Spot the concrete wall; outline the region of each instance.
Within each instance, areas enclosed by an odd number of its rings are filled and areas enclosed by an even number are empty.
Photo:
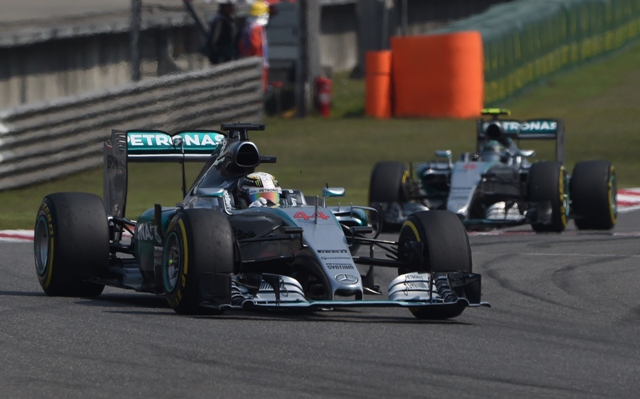
[[[130,54],[128,15],[120,13],[67,21],[68,25],[56,26],[51,20],[44,26],[21,28],[15,24],[15,30],[0,29],[0,109],[120,86],[129,83],[131,75],[129,64]],[[399,0],[383,2],[370,0],[334,1],[323,0],[322,4],[319,47],[321,64],[337,71],[348,71],[363,65],[365,51],[387,48],[389,37],[402,33],[403,4],[407,4],[407,33],[413,34],[424,33],[447,22],[466,17],[506,0]],[[144,9],[141,34],[142,78],[149,78],[211,67],[208,62],[198,53],[203,39],[196,30],[190,17],[180,8],[163,11]],[[270,51],[274,80],[284,79],[286,70],[297,57],[297,24],[295,4],[280,3],[281,13],[273,19],[269,29]]]

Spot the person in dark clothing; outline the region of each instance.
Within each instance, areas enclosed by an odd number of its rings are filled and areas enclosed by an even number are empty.
[[[218,11],[210,21],[208,35],[206,39],[205,52],[212,64],[217,64],[230,61],[237,58],[236,41],[236,29],[233,17],[235,10],[234,1],[220,1]]]

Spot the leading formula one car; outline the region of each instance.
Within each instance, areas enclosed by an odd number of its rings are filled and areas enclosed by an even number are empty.
[[[489,120],[481,119],[477,121],[477,153],[462,153],[456,162],[452,161],[451,151],[436,151],[436,156],[445,159],[415,164],[409,170],[402,162],[386,161],[377,163],[372,170],[369,192],[369,205],[380,210],[386,226],[392,228],[400,226],[410,214],[422,211],[444,209],[457,214],[468,229],[474,230],[530,224],[535,232],[562,232],[571,218],[578,229],[608,230],[615,226],[617,215],[617,192],[615,168],[609,161],[584,161],[576,163],[571,175],[567,175],[564,164],[564,127],[561,120],[541,119],[523,121],[498,119],[500,115],[509,115],[510,111],[502,109],[485,109],[482,114],[491,116]],[[519,140],[556,140],[556,160],[530,163],[528,158],[535,155],[535,151],[519,149]]]
[[[327,207],[325,198],[344,195],[343,188],[324,188],[321,201],[317,196],[310,205],[299,190],[281,189],[270,179],[271,188],[256,188],[259,206],[239,207],[234,200],[240,181],[256,177],[255,170],[261,163],[274,163],[276,157],[260,155],[257,147],[248,137],[248,131],[264,130],[264,125],[236,123],[222,125],[222,131],[186,131],[172,136],[160,131],[114,131],[104,146],[104,199],[89,193],[56,193],[45,197],[38,212],[35,225],[35,261],[37,276],[45,294],[68,296],[98,296],[106,285],[166,296],[170,306],[179,314],[219,313],[232,309],[317,309],[366,306],[407,307],[419,319],[442,319],[456,317],[467,307],[489,305],[481,301],[481,276],[472,272],[471,255],[467,234],[458,217],[447,211],[417,213],[407,219],[396,241],[380,240],[369,222],[370,207],[347,206]],[[203,161],[205,166],[187,191],[183,172],[184,201],[174,207],[152,206],[136,220],[125,219],[128,162],[169,162],[184,162]],[[389,284],[387,300],[365,299],[365,294],[381,295],[383,291],[373,282],[373,267],[396,267],[399,275]],[[367,274],[361,275],[356,265],[368,266]],[[382,250],[386,257],[374,257],[374,249]],[[270,204],[261,193],[269,194]]]

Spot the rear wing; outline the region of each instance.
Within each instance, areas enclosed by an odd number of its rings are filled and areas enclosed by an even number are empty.
[[[484,109],[482,115],[490,115],[493,117],[486,119],[481,118],[477,120],[477,150],[480,151],[487,140],[485,133],[487,125],[491,122],[498,122],[504,130],[505,135],[515,141],[526,140],[555,140],[556,144],[556,161],[565,164],[565,131],[562,119],[554,119],[548,118],[524,120],[524,121],[509,119],[497,119],[501,115],[509,115],[510,111],[503,109]]]
[[[132,130],[126,131],[112,130],[111,138],[103,143],[104,171],[103,197],[107,214],[116,218],[124,218],[128,186],[128,162],[176,162],[182,164],[182,192],[186,196],[185,162],[206,162],[227,152],[236,150],[228,157],[237,169],[250,169],[262,163],[276,163],[276,156],[260,156],[256,146],[249,141],[248,131],[265,131],[265,124],[259,124],[235,122],[222,124],[221,128],[226,134],[216,130],[193,130],[181,131],[173,135],[157,130]]]
[[[126,131],[127,145],[127,158],[129,162],[204,162],[218,149],[226,136],[222,133],[215,131],[186,131],[171,135],[161,131]]]
[[[173,135],[157,130],[132,130],[128,131],[112,130],[111,138],[103,143],[103,171],[104,175],[103,192],[104,203],[108,215],[121,218],[125,216],[125,210],[128,185],[128,162],[205,162],[220,148],[227,135],[217,131],[192,130],[179,132]]]

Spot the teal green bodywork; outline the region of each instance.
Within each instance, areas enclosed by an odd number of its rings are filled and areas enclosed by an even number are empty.
[[[136,257],[139,261],[142,270],[153,270],[154,254],[154,246],[155,244],[153,239],[144,239],[140,233],[140,230],[152,225],[154,217],[154,207],[144,212],[137,221],[136,228],[136,240],[134,244],[135,248]],[[165,235],[171,221],[177,212],[177,208],[162,208],[161,219],[161,226],[162,234]]]

